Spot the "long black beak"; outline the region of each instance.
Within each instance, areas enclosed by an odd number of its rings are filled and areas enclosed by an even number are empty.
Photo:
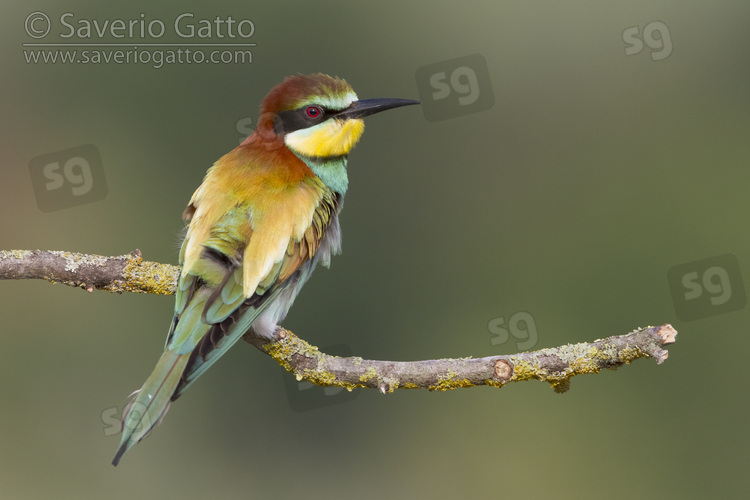
[[[422,104],[418,101],[408,99],[390,98],[375,98],[369,99],[354,101],[349,108],[334,115],[338,118],[350,119],[355,118],[362,118],[386,110],[404,106]]]

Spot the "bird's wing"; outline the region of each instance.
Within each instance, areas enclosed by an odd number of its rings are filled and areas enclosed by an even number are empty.
[[[326,235],[326,231],[337,216],[339,199],[334,193],[312,179],[307,183],[301,184],[299,190],[286,194],[287,199],[279,199],[272,203],[264,203],[263,209],[255,211],[246,205],[240,205],[231,210],[218,221],[202,244],[203,249],[197,258],[190,259],[190,231],[181,252],[185,261],[180,279],[175,306],[175,314],[166,347],[181,354],[193,353],[172,399],[176,398],[235,343],[239,340],[263,311],[290,285],[298,283],[301,274],[306,278]],[[240,221],[251,221],[248,227]]]

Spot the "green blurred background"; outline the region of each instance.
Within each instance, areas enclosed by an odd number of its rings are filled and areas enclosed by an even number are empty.
[[[116,256],[140,248],[147,260],[176,263],[182,210],[210,164],[239,143],[242,120],[256,118],[261,97],[286,75],[320,71],[345,77],[361,97],[420,98],[416,72],[421,67],[477,53],[485,58],[495,100],[489,110],[429,122],[418,107],[395,110],[368,119],[367,131],[350,159],[350,188],[342,216],[345,253],[312,277],[284,325],[318,346],[335,346],[367,358],[402,360],[517,352],[523,331],[509,332],[506,343],[490,326],[528,311],[539,348],[621,334],[648,324],[672,323],[680,333],[663,366],[644,359],[618,371],[573,379],[571,391],[559,396],[541,382],[439,393],[403,390],[386,397],[369,390],[349,398],[323,394],[300,412],[283,369],[251,347],[240,343],[173,406],[163,425],[114,467],[109,464],[119,441],[111,427],[128,394],[140,386],[161,354],[173,298],[85,292],[40,281],[0,282],[0,497],[5,498],[282,498],[477,498],[484,497],[633,498],[743,497],[748,460],[747,321],[750,311],[739,298],[728,311],[699,305],[699,319],[680,322],[666,274],[671,267],[733,253],[744,272],[750,267],[747,226],[750,143],[750,5],[744,1],[528,2],[246,3],[219,1],[159,7],[149,2],[4,2],[0,23],[1,87],[0,249],[56,249]],[[255,26],[252,64],[175,64],[156,69],[147,64],[26,64],[22,44],[36,41],[24,32],[24,21],[33,10],[47,13],[55,27],[44,41],[59,42],[59,15],[71,11],[72,20],[161,19],[169,32],[156,42],[219,43],[221,38],[181,40],[171,34],[171,21],[186,11],[201,19],[251,19]],[[46,213],[39,210],[28,167],[36,156],[92,143],[101,153],[108,191],[104,200]],[[623,32],[636,25],[640,34],[654,21],[664,22],[674,51],[665,59],[653,36],[640,53],[627,55]],[[746,274],[731,274],[735,293]],[[108,37],[83,41],[124,42]]]

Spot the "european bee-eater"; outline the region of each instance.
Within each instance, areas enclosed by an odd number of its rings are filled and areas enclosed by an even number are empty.
[[[388,109],[420,103],[404,99],[358,99],[350,85],[343,80],[322,74],[289,76],[264,98],[256,130],[242,144],[218,160],[208,171],[202,183],[193,195],[183,215],[188,227],[179,257],[181,268],[174,312],[164,351],[153,372],[123,412],[121,442],[113,461],[116,466],[125,452],[145,437],[164,416],[171,403],[249,330],[261,337],[271,338],[302,287],[318,263],[328,267],[332,255],[340,252],[340,229],[338,217],[348,185],[347,156],[364,132],[363,117]]]

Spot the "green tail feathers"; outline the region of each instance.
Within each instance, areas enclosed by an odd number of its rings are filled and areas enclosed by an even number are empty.
[[[169,350],[165,350],[158,362],[154,370],[136,396],[125,408],[122,419],[122,436],[119,448],[113,460],[112,464],[116,466],[126,451],[149,434],[153,427],[161,421],[169,407],[172,396],[176,389],[190,357],[190,353],[181,355]]]

